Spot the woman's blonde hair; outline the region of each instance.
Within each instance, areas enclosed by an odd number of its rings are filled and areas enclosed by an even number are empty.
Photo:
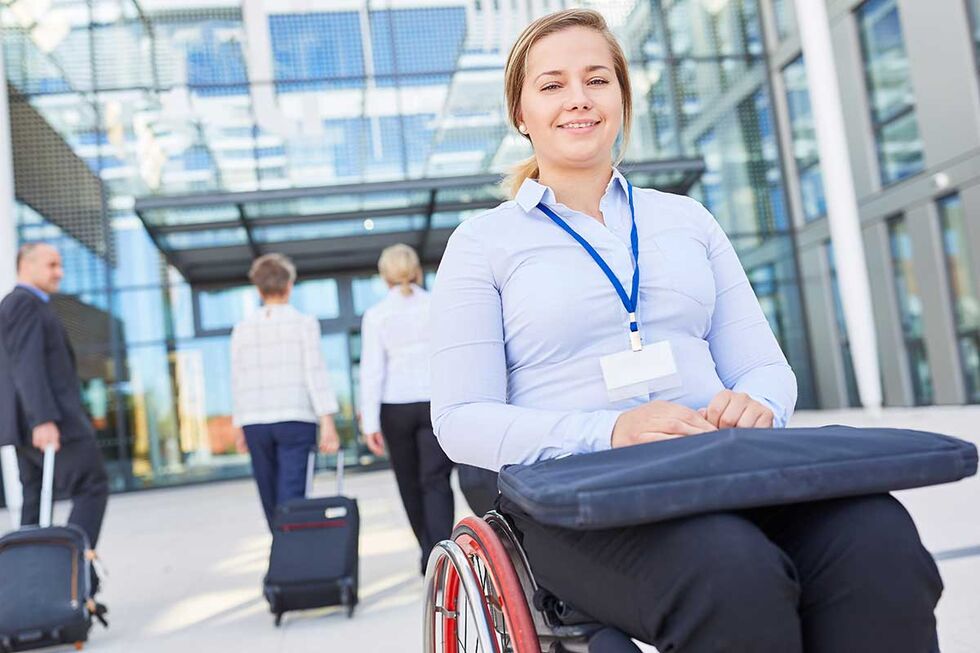
[[[614,71],[621,90],[623,105],[623,133],[620,151],[616,159],[616,165],[623,159],[629,142],[633,107],[627,57],[601,14],[592,9],[569,9],[546,15],[532,22],[521,34],[510,51],[505,70],[505,94],[509,118],[513,126],[518,130],[521,96],[526,77],[528,55],[533,45],[544,37],[569,28],[580,27],[594,30],[604,37],[610,49],[614,65]],[[539,170],[535,155],[533,155],[512,168],[504,184],[511,196],[515,196],[525,180],[529,178],[537,178]],[[526,138],[531,139],[527,134],[521,134]]]
[[[384,280],[392,286],[399,285],[403,296],[410,296],[413,291],[411,287],[411,283],[422,284],[422,271],[419,257],[413,248],[404,244],[395,244],[384,249],[379,259],[378,266],[379,272]]]

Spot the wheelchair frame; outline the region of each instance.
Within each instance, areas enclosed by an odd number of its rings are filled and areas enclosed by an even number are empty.
[[[457,627],[464,609],[469,610],[474,620],[476,651],[487,653],[586,653],[588,636],[602,627],[597,623],[568,626],[559,623],[557,616],[536,608],[534,598],[540,589],[532,573],[526,556],[509,524],[501,514],[491,510],[483,518],[467,517],[458,524],[450,539],[437,543],[429,557],[424,587],[424,620],[423,653],[474,653],[460,648]]]

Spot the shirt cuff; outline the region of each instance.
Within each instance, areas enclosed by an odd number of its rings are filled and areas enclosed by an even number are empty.
[[[369,434],[381,431],[380,422],[380,418],[375,415],[367,416],[362,411],[361,420],[361,429],[364,434]]]
[[[607,450],[611,448],[611,438],[614,427],[621,413],[620,411],[602,410],[593,412],[581,414],[582,419],[578,420],[579,424],[569,435],[565,449],[567,453],[573,454],[588,453]]]
[[[783,410],[777,406],[767,398],[748,393],[752,399],[762,404],[771,410],[773,414],[773,428],[785,428],[788,419]]]

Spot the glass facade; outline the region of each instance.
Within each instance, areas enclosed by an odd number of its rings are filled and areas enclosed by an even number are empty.
[[[795,35],[797,29],[795,13],[795,9],[793,5],[793,0],[771,0],[778,40],[783,41],[790,37]]]
[[[229,329],[258,302],[241,269],[233,281],[195,282],[161,252],[200,252],[195,264],[220,266],[232,250],[277,251],[298,240],[352,242],[367,235],[420,245],[428,227],[450,229],[475,212],[452,205],[492,197],[485,188],[439,190],[440,210],[428,221],[411,210],[429,199],[411,191],[252,202],[249,196],[204,208],[189,206],[135,212],[136,202],[195,193],[249,193],[501,173],[530,150],[506,124],[501,75],[508,48],[522,27],[538,14],[569,4],[552,0],[530,3],[410,0],[380,7],[378,2],[310,3],[243,5],[233,0],[169,4],[128,0],[61,0],[39,10],[45,23],[63,27],[38,31],[4,4],[0,14],[13,129],[19,241],[51,241],[64,253],[66,274],[58,309],[76,340],[84,392],[117,490],[248,474],[248,457],[234,451],[230,418]],[[682,157],[704,159],[707,171],[691,192],[711,209],[746,261],[766,312],[800,381],[800,407],[815,407],[812,376],[762,37],[759,0],[604,0],[588,3],[603,12],[628,52],[634,89],[634,130],[624,170],[633,162]],[[321,320],[322,345],[341,404],[338,422],[347,446],[354,452],[359,317],[386,292],[373,264],[299,279],[292,303]],[[356,215],[367,208],[387,213],[368,221]],[[426,258],[428,284],[439,258]],[[347,219],[320,219],[338,211],[350,214]]]
[[[843,368],[848,407],[857,407],[861,405],[849,340],[839,287],[833,247],[831,242],[827,241],[824,247],[828,268],[834,315],[834,321],[840,346],[840,358]]]
[[[903,336],[907,354],[914,401],[915,405],[928,405],[934,402],[932,377],[925,345],[923,323],[923,307],[912,263],[913,259],[912,245],[904,217],[898,216],[888,221],[888,229],[894,285],[900,314]]]
[[[794,157],[798,176],[805,220],[809,221],[825,215],[827,211],[815,129],[806,77],[804,62],[802,55],[783,69],[783,77],[787,98],[788,114],[791,128]]]
[[[966,217],[960,195],[956,194],[941,199],[938,204],[948,276],[952,296],[956,335],[963,370],[967,400],[972,403],[980,403],[980,300],[980,296],[973,282],[974,258],[976,252],[971,250],[965,230]]]
[[[863,56],[866,82],[871,108],[871,116],[875,135],[882,183],[887,186],[921,171],[924,166],[923,148],[915,112],[914,95],[909,75],[909,66],[898,8],[897,0],[868,0],[856,11]]]

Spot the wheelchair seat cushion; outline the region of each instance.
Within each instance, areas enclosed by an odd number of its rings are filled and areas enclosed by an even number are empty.
[[[727,429],[705,434],[503,468],[498,478],[501,493],[539,523],[574,529],[599,529],[653,522],[697,514],[878,493],[950,482],[973,475],[977,469],[977,449],[973,444],[950,436],[914,430],[830,426],[815,428],[761,429]]]

